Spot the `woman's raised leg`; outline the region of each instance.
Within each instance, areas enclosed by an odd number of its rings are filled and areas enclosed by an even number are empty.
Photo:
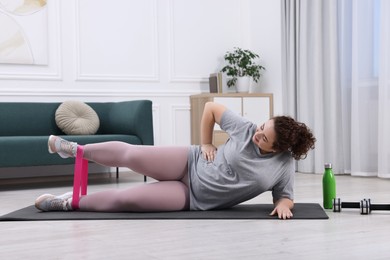
[[[155,146],[133,145],[122,142],[106,142],[104,143],[88,144],[84,146],[84,158],[102,165],[114,167],[126,167],[134,171],[160,181],[173,180],[182,180],[186,184],[188,184],[187,179],[188,178],[187,171],[188,170],[187,161],[189,147],[181,146]]]

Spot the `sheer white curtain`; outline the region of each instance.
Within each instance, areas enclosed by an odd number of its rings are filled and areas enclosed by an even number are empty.
[[[350,113],[351,123],[350,137],[351,141],[351,159],[350,170],[352,175],[369,176],[377,176],[385,178],[390,178],[390,89],[389,83],[390,75],[390,69],[389,65],[390,57],[390,0],[358,0],[356,1],[340,1],[340,16],[343,22],[340,26],[345,32],[349,29],[350,33],[340,34],[340,38],[342,43],[341,48],[343,74],[341,85],[345,94],[343,101],[343,113]]]
[[[293,1],[283,0],[282,7],[284,21],[282,21],[284,40],[283,58],[284,57],[283,79],[284,112],[307,124],[313,131],[317,140],[315,150],[309,153],[306,159],[297,163],[297,171],[302,172],[309,172],[320,173],[324,171],[324,163],[331,162],[336,173],[344,172],[344,147],[341,133],[345,123],[340,115],[341,105],[341,90],[339,84],[339,78],[338,31],[337,0],[297,0]]]
[[[283,57],[285,58],[284,79],[285,112],[308,124],[313,130],[317,138],[316,149],[303,161],[298,163],[297,171],[305,172],[323,172],[323,162],[333,162],[335,173],[351,173],[352,175],[390,177],[390,89],[389,85],[390,65],[390,0],[298,0],[294,1],[284,0],[282,6],[285,43]]]

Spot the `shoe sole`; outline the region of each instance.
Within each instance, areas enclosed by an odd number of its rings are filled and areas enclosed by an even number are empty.
[[[55,137],[52,135],[50,135],[48,141],[48,149],[49,153],[53,154],[54,153],[56,152],[52,150],[50,146],[50,144],[51,140]]]

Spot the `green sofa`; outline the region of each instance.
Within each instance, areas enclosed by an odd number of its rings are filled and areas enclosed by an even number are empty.
[[[100,125],[96,134],[92,135],[65,135],[57,126],[55,120],[55,112],[61,103],[4,102],[0,102],[0,167],[14,167],[56,165],[74,164],[74,158],[63,159],[57,155],[48,153],[47,141],[50,134],[61,136],[68,140],[83,144],[107,141],[121,141],[132,144],[143,145],[154,145],[153,133],[152,110],[152,102],[148,100],[136,100],[134,101],[100,103],[87,103],[97,114],[100,121]]]

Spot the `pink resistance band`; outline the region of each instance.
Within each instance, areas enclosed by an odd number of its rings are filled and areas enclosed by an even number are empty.
[[[87,193],[88,171],[88,160],[84,159],[83,158],[83,146],[79,145],[77,147],[77,151],[75,163],[74,174],[73,192],[72,203],[72,208],[75,210],[79,209],[79,204],[80,196],[88,194]]]

